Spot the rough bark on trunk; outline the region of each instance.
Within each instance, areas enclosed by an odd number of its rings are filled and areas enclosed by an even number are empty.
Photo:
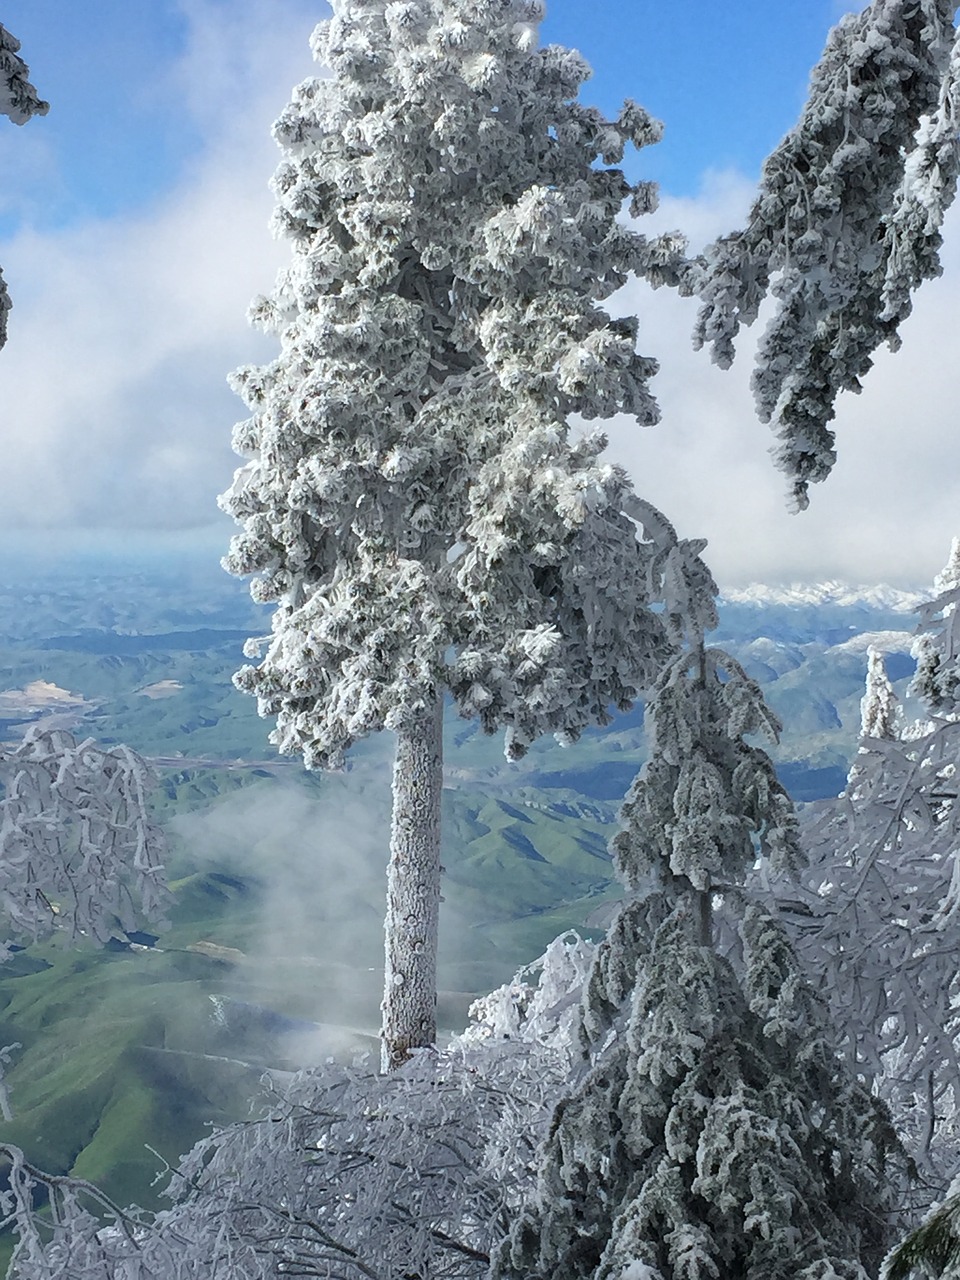
[[[440,894],[440,842],[442,771],[442,697],[438,697],[434,706],[417,725],[398,733],[393,778],[393,809],[385,926],[385,984],[382,1008],[382,1070],[396,1068],[409,1058],[411,1049],[433,1045],[436,1040],[436,992],[437,946]]]
[[[712,893],[708,885],[707,889],[696,894],[699,918],[700,945],[706,947],[714,947],[713,926]]]

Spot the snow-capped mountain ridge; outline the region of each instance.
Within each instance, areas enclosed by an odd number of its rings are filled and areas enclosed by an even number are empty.
[[[764,606],[775,605],[797,606],[816,605],[863,606],[888,609],[905,613],[914,612],[920,603],[931,598],[931,588],[919,589],[903,589],[884,584],[856,585],[834,580],[817,583],[794,583],[787,585],[776,585],[753,583],[741,588],[728,587],[721,590],[721,601],[732,604]]]
[[[866,654],[871,647],[885,654],[894,653],[911,653],[916,636],[913,630],[896,631],[890,630],[879,630],[860,633],[832,647],[837,653]]]

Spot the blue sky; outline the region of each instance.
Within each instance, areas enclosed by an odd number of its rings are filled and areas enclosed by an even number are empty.
[[[242,410],[223,383],[232,366],[272,356],[273,346],[245,325],[248,299],[269,287],[287,252],[265,232],[271,208],[267,182],[278,155],[268,133],[294,82],[315,71],[306,43],[311,27],[329,11],[314,0],[4,0],[0,19],[22,42],[34,83],[52,111],[21,129],[0,126],[0,261],[14,298],[8,346],[0,356],[7,528],[100,529],[106,539],[156,530],[227,538],[214,506],[236,462],[229,449],[230,426]],[[655,389],[665,412],[663,426],[642,435],[623,422],[611,426],[611,455],[629,466],[639,489],[691,536],[707,535],[720,581],[841,578],[923,582],[941,564],[955,528],[960,492],[939,461],[953,423],[951,369],[960,357],[955,321],[960,263],[948,230],[947,273],[923,292],[899,357],[881,358],[863,396],[843,403],[838,424],[841,463],[804,518],[785,514],[782,479],[768,462],[769,436],[752,412],[747,351],[726,376],[688,346],[695,304],[630,285],[621,306],[641,316],[641,347],[662,362]],[[663,204],[650,227],[683,227],[696,245],[736,228],[747,210],[762,159],[797,117],[812,65],[844,6],[835,0],[593,0],[549,0],[542,39],[579,47],[595,69],[582,97],[611,112],[629,95],[666,121],[665,140],[633,161],[633,173],[661,181]]]
[[[579,48],[594,66],[594,78],[583,95],[602,109],[614,113],[625,96],[633,97],[669,124],[665,142],[632,162],[676,196],[696,193],[706,169],[732,169],[750,175],[791,124],[803,103],[809,71],[838,8],[829,0],[740,0],[727,6],[705,0],[605,0],[550,0],[542,39]],[[56,165],[52,183],[29,213],[37,226],[61,226],[85,217],[130,211],[163,194],[203,150],[204,132],[177,93],[172,70],[190,42],[188,7],[171,0],[139,4],[122,0],[6,0],[1,20],[21,41],[38,90],[55,104],[41,128]],[[304,43],[313,18],[323,16],[325,6],[316,3],[304,24]],[[0,233],[14,227],[16,214],[7,209]]]

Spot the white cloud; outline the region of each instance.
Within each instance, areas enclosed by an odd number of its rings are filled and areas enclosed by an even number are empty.
[[[318,7],[303,0],[183,1],[190,35],[182,62],[159,73],[158,84],[185,96],[203,134],[203,147],[176,188],[147,213],[42,234],[26,230],[2,247],[0,255],[14,300],[8,343],[0,360],[5,492],[3,524],[11,526],[178,527],[209,523],[215,516],[215,494],[227,484],[236,460],[229,449],[230,426],[244,408],[225,387],[225,376],[235,364],[272,355],[273,345],[250,331],[244,317],[252,295],[269,288],[285,252],[266,231],[273,202],[266,184],[279,156],[268,130],[295,82],[316,71],[306,44]]]
[[[223,382],[231,367],[273,355],[274,343],[251,332],[243,318],[252,295],[269,287],[288,251],[266,232],[272,201],[266,184],[278,156],[268,130],[296,80],[316,72],[306,42],[319,8],[308,0],[181,0],[189,37],[177,65],[159,68],[150,93],[186,104],[204,140],[178,185],[148,212],[47,233],[27,230],[0,247],[0,256],[14,299],[8,346],[0,356],[5,524],[8,528],[184,529],[216,521],[215,494],[226,486],[237,461],[229,448],[230,427],[243,410]],[[655,387],[663,408],[663,424],[642,432],[625,422],[612,423],[610,453],[630,466],[640,492],[659,505],[686,535],[709,537],[708,558],[721,583],[825,578],[923,582],[940,565],[959,524],[960,477],[953,463],[953,372],[960,362],[960,329],[955,323],[960,291],[960,217],[947,227],[946,276],[922,289],[898,356],[882,353],[861,397],[842,397],[837,424],[839,463],[829,482],[813,490],[810,511],[796,517],[785,512],[783,480],[769,460],[770,432],[755,419],[749,387],[750,351],[745,345],[733,370],[725,375],[689,347],[696,303],[634,283],[624,291],[622,306],[641,315],[641,348],[662,362]],[[684,227],[695,245],[740,224],[753,187],[730,175],[710,175],[699,199],[667,200],[650,225]]]
[[[756,335],[748,335],[730,372],[718,371],[705,352],[693,353],[689,340],[698,304],[662,290],[654,294],[638,283],[629,284],[618,299],[624,310],[641,314],[641,349],[661,359],[661,371],[653,384],[664,414],[660,426],[642,432],[622,419],[612,426],[610,452],[630,468],[640,491],[668,514],[684,535],[708,537],[707,559],[722,584],[839,578],[855,582],[926,583],[946,559],[952,536],[960,530],[960,469],[954,464],[955,372],[960,365],[960,331],[954,320],[960,306],[960,209],[953,210],[945,229],[944,276],[919,290],[914,313],[902,328],[903,349],[895,355],[882,349],[860,396],[841,395],[835,424],[839,460],[829,480],[811,488],[810,508],[795,516],[785,504],[786,481],[769,458],[773,435],[756,417],[749,385]],[[731,176],[712,175],[698,200],[666,201],[649,223],[654,230],[680,225],[690,230],[693,247],[742,224],[753,187]]]

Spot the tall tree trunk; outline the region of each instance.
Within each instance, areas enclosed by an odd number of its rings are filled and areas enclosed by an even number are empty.
[[[437,949],[440,891],[440,847],[442,767],[442,696],[438,696],[434,706],[416,725],[398,734],[393,779],[393,809],[385,926],[385,985],[382,1009],[382,1070],[394,1069],[409,1058],[411,1049],[433,1045],[436,1041]]]
[[[712,893],[708,884],[706,890],[696,892],[696,896],[699,921],[700,946],[713,948],[714,944],[713,927]]]

